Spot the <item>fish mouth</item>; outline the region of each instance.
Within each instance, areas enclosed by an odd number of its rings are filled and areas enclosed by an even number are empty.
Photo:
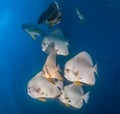
[[[29,96],[33,98],[38,98],[36,97],[35,96],[33,93],[35,91],[32,91],[32,90],[28,88],[27,92]]]
[[[67,77],[67,73],[64,73],[64,77]]]
[[[47,49],[43,47],[42,46],[42,51],[45,51]]]
[[[28,95],[31,97],[36,99],[36,97],[32,94],[29,92],[28,91]]]
[[[69,75],[65,70],[64,73],[64,77],[67,77],[68,79],[68,75]]]

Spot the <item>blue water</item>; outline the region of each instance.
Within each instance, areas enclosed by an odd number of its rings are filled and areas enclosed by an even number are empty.
[[[93,62],[98,64],[99,75],[96,79],[96,85],[90,88],[90,98],[87,105],[86,103],[81,109],[75,109],[71,107],[67,107],[57,100],[59,99],[49,100],[44,103],[37,100],[33,99],[27,95],[27,84],[30,79],[37,73],[41,70],[47,56],[46,54],[41,51],[41,38],[37,38],[37,41],[34,40],[21,29],[21,24],[26,23],[33,23],[35,26],[40,15],[54,0],[0,0],[0,114],[56,114],[66,113],[73,114],[110,114],[108,113],[120,114],[120,1],[118,0],[57,0],[57,1],[61,8],[63,15],[61,23],[54,27],[52,29],[58,28],[62,30],[66,38],[69,39],[70,48],[70,55],[67,57],[59,57],[60,64],[63,68],[66,61],[78,53],[82,51],[86,51],[93,57]],[[77,17],[74,8],[78,7],[84,16],[85,18],[85,23],[81,25],[79,18]],[[45,29],[46,33],[50,31],[46,25],[42,25],[38,27]]]

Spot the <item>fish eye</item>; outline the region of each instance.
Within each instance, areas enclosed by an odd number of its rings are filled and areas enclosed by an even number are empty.
[[[28,91],[30,91],[31,87],[28,87]]]
[[[44,95],[44,92],[43,92],[40,94]]]
[[[41,44],[44,46],[47,44],[45,42]]]
[[[69,99],[69,97],[65,96],[65,99]]]
[[[78,79],[82,79],[82,77],[77,77]]]
[[[79,71],[74,72],[73,70],[73,74],[76,76],[80,75],[79,74]]]
[[[40,90],[40,88],[36,89],[36,92],[39,92]]]
[[[69,103],[72,101],[68,100]]]
[[[58,19],[61,19],[62,16],[59,16]]]
[[[65,69],[65,71],[69,73],[70,70],[69,69]]]
[[[57,79],[54,79],[54,82],[57,82]]]

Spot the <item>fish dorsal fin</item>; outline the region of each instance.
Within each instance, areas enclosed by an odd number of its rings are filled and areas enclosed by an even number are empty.
[[[60,29],[56,29],[52,32],[51,33],[50,35],[54,35],[58,34],[63,36],[63,34],[61,30]]]
[[[82,87],[74,84],[70,84],[70,85],[64,87],[66,91],[67,92],[71,92],[71,91],[75,93],[76,94],[83,94],[84,92]]]
[[[39,33],[41,31],[37,28],[34,28],[34,32]]]
[[[56,29],[52,32],[51,32],[50,36],[55,37],[57,37],[57,39],[65,40],[64,36],[61,30],[60,29]]]
[[[91,57],[87,52],[83,51],[84,52],[81,52],[74,57],[74,59],[78,59],[81,60],[81,61],[86,63],[90,65],[91,66],[93,66],[92,58]]]

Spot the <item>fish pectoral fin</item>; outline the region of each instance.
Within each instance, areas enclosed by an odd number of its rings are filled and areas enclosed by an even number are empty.
[[[76,82],[75,80],[74,85],[79,86],[83,86],[83,84],[81,82],[77,81]]]
[[[58,80],[63,81],[65,80],[63,78],[60,74],[57,78]]]
[[[36,37],[33,35],[30,36],[35,40],[36,40]]]
[[[44,98],[39,98],[37,99],[43,102],[46,102],[46,99]]]
[[[55,70],[54,69],[53,77],[58,80],[63,81],[64,81],[63,77],[62,77],[61,73]]]
[[[51,78],[47,78],[48,81],[54,84],[55,84],[53,80]]]
[[[68,103],[64,103],[65,105],[65,106],[69,107],[70,105]]]

